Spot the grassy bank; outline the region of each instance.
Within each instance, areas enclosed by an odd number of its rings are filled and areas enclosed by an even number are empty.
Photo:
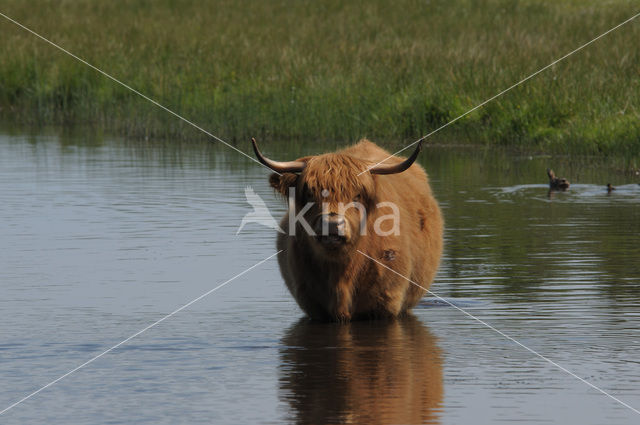
[[[363,137],[400,144],[420,137],[582,44],[640,11],[636,2],[624,0],[600,1],[505,0],[467,1],[272,1],[221,0],[205,3],[192,0],[129,0],[97,1],[4,0],[1,11],[229,142],[248,138],[351,141]],[[514,146],[528,151],[640,156],[640,18],[435,135],[434,141]],[[89,124],[134,137],[204,137],[157,107],[0,17],[0,114],[6,120],[29,124]]]

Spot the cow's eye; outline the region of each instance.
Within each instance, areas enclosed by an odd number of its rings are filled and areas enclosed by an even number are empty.
[[[313,199],[313,194],[311,190],[310,189],[306,189],[304,192],[304,197],[305,201],[309,202],[310,201]]]
[[[362,195],[358,194],[353,198],[353,202],[359,202],[361,200],[361,196]]]
[[[307,185],[305,184],[302,189],[301,196],[300,198],[302,202],[308,202],[308,201],[311,197],[311,192]]]

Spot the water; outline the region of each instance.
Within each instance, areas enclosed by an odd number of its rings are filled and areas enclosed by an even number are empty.
[[[628,424],[640,422],[638,414],[559,369],[457,309],[434,297],[425,298],[410,318],[399,322],[365,322],[346,325],[307,323],[284,286],[273,258],[1,415],[2,424],[341,423],[533,423]],[[208,142],[171,144],[130,142],[82,136],[40,136],[2,135],[0,145],[0,410],[24,397],[274,253],[274,231],[250,223],[236,236],[241,217],[250,210],[244,199],[244,188],[250,184],[279,217],[285,209],[267,185],[267,171],[232,151]],[[446,217],[446,252],[433,291],[456,306],[639,410],[640,406],[640,185],[604,164],[545,157],[532,158],[461,148],[426,148],[421,157]],[[549,166],[574,183],[569,192],[547,195],[545,170]],[[265,153],[278,158],[291,158],[309,152],[298,146],[264,145]],[[609,181],[619,189],[608,195],[604,187]],[[313,145],[312,153],[334,147]]]

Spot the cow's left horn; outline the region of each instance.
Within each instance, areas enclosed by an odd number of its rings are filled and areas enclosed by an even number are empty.
[[[371,174],[393,174],[402,172],[409,168],[413,164],[417,158],[421,150],[422,139],[418,144],[411,156],[404,161],[400,163],[394,164],[379,164],[370,169]]]
[[[282,162],[274,161],[262,155],[257,146],[256,138],[252,138],[252,142],[253,148],[257,158],[260,162],[274,171],[278,173],[298,173],[302,171],[305,167],[307,163],[300,161],[296,161]]]

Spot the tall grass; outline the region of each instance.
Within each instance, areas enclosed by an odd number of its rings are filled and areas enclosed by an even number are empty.
[[[352,141],[362,137],[398,143],[415,140],[640,11],[637,1],[508,0],[460,1],[431,0],[281,1],[218,0],[204,3],[196,0],[114,0],[102,3],[91,0],[4,0],[0,10],[119,79],[226,140],[237,141],[253,136],[265,139],[287,139],[313,142],[324,140]],[[640,17],[433,136],[436,141],[506,145],[534,151],[640,156]],[[108,79],[0,17],[0,112],[5,118],[26,123],[87,123],[134,137],[196,138],[197,131]]]

